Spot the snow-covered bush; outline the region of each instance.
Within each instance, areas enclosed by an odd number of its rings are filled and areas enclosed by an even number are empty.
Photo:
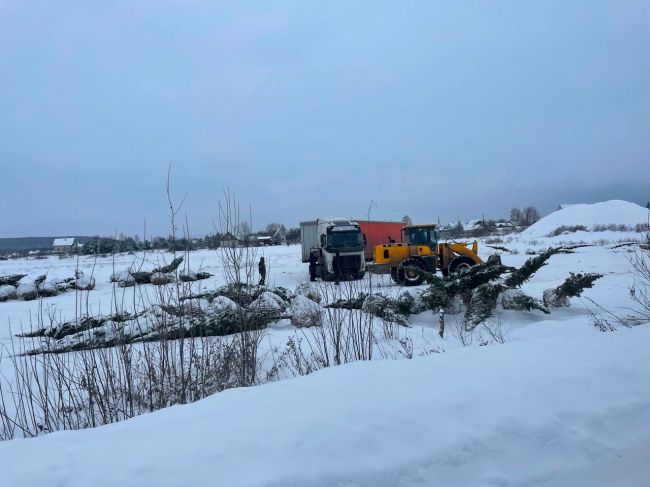
[[[113,283],[117,283],[128,280],[133,280],[133,279],[130,273],[130,270],[126,269],[127,270],[124,270],[112,273],[110,277],[110,282]]]
[[[436,276],[433,276],[436,278],[431,280],[429,286],[420,296],[426,306],[430,309],[436,312],[441,309],[446,309],[450,302],[450,298],[445,286],[444,281]]]
[[[38,295],[38,291],[36,286],[34,283],[27,282],[23,283],[20,283],[16,291],[17,298],[27,301],[36,299]]]
[[[237,311],[238,307],[237,303],[227,297],[223,296],[217,296],[210,302],[210,307],[213,311],[218,312],[226,310]]]
[[[194,281],[206,279],[212,276],[212,274],[205,272],[200,271],[196,272],[191,270],[187,271],[184,270],[179,273],[179,280],[182,282],[194,282]]]
[[[75,289],[88,291],[94,289],[95,285],[95,281],[94,277],[86,277],[83,273],[79,272],[74,282]]]
[[[368,295],[362,304],[362,311],[376,316],[389,322],[396,323],[403,325],[407,325],[407,317],[411,314],[410,309],[410,303],[408,299],[402,301],[394,300],[381,294]]]
[[[322,294],[318,286],[315,282],[302,282],[295,288],[294,294],[305,297],[319,304],[322,300]]]
[[[129,269],[119,271],[111,274],[110,279],[110,283],[117,283],[119,287],[130,287],[136,285],[136,279],[132,275]]]
[[[38,292],[40,296],[45,297],[50,297],[58,295],[60,290],[60,281],[51,280],[47,280],[38,285]]]
[[[19,282],[22,278],[26,277],[26,274],[14,274],[12,275],[8,275],[0,276],[0,286],[9,285],[16,287],[18,286]]]
[[[499,296],[499,300],[498,301],[501,305],[503,309],[523,311],[529,311],[536,309],[548,314],[549,312],[545,305],[538,300],[523,293],[520,289],[515,288],[505,289]]]
[[[263,291],[248,307],[249,310],[274,311],[282,311],[286,309],[286,305],[282,298],[276,294],[272,292],[268,291]]]
[[[128,276],[124,276],[124,279],[123,279],[118,282],[118,286],[122,288],[131,287],[136,285],[136,279],[130,274],[126,275]]]
[[[407,291],[403,291],[397,298],[397,306],[399,310],[403,312],[403,314],[417,314],[425,311],[428,309],[427,305],[424,300],[421,293],[417,293],[413,295]]]
[[[171,275],[158,272],[151,274],[150,281],[152,284],[157,286],[164,285],[171,283],[173,281],[173,277]]]
[[[8,285],[4,285],[0,286],[0,302],[3,302],[8,300],[15,299],[17,298],[16,287],[6,284]]]
[[[297,327],[304,327],[319,326],[322,324],[324,309],[316,302],[302,295],[299,295],[294,298],[289,308],[289,312],[291,313],[291,323]]]
[[[379,310],[387,305],[388,298],[381,294],[375,294],[366,296],[363,302],[361,309],[365,312],[371,314],[376,314]]]

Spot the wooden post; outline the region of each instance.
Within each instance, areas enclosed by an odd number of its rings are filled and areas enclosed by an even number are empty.
[[[439,334],[442,339],[444,335],[445,320],[444,322],[444,309],[440,307],[439,314]]]

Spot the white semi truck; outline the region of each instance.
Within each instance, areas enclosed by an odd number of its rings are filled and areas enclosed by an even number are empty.
[[[310,264],[315,276],[325,280],[340,280],[361,279],[365,273],[365,260],[364,256],[365,238],[359,227],[358,223],[346,218],[319,218],[319,219],[300,223],[302,252],[302,262]]]

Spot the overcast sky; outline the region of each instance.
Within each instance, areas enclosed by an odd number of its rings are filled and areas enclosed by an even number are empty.
[[[324,216],[367,217],[370,200],[376,201],[372,219],[399,219],[407,213],[416,222],[507,216],[512,206],[534,205],[545,214],[562,202],[588,202],[617,198],[643,203],[650,198],[650,3],[646,1],[433,2],[327,1],[220,2],[162,1],[91,2],[0,0],[0,237],[39,235],[141,233],[146,218],[149,233],[168,233],[164,181],[171,160],[174,197],[189,193],[185,205],[192,232],[201,235],[212,230],[222,189],[230,186],[246,208],[251,203],[255,229],[275,220],[294,227],[300,220]]]

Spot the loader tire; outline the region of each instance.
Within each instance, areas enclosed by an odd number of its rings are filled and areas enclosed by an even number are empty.
[[[398,266],[398,275],[403,284],[407,286],[414,286],[422,284],[424,277],[417,269],[426,271],[426,266],[421,260],[412,258],[407,258]]]
[[[396,284],[401,285],[403,284],[403,280],[399,277],[398,267],[394,267],[390,269],[390,274],[392,279]]]
[[[459,272],[463,270],[467,269],[476,264],[470,257],[461,255],[456,257],[450,262],[449,267],[449,272],[452,273]]]

